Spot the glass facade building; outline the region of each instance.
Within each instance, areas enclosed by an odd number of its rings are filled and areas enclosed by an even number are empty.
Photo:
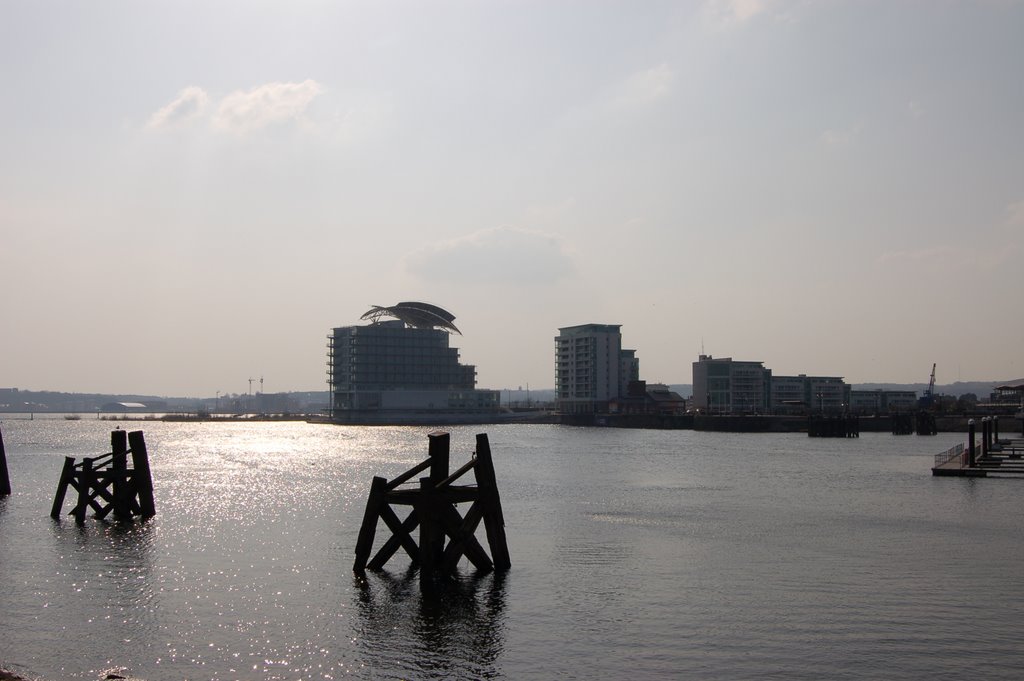
[[[430,326],[412,326],[401,320],[387,320],[364,325],[334,328],[329,340],[329,357],[328,368],[332,418],[340,420],[362,412],[441,411],[466,411],[495,410],[500,407],[500,391],[475,389],[476,367],[459,363],[459,350],[449,346],[449,332]]]

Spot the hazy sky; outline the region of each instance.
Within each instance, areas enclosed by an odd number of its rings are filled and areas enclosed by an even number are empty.
[[[554,387],[554,338],[559,327],[593,322],[622,325],[624,346],[638,350],[642,379],[687,384],[698,352],[763,362],[776,373],[840,374],[850,381],[922,382],[937,362],[939,383],[1024,376],[1024,1],[842,0],[403,2],[59,2],[7,0],[0,5],[0,387],[185,396],[247,391],[249,377],[265,377],[265,391],[326,389],[326,339],[333,327],[354,324],[370,306],[425,299],[455,313],[462,362],[477,365],[480,388]]]

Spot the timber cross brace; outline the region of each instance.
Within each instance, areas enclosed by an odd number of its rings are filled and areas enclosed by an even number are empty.
[[[445,432],[429,434],[429,458],[391,481],[374,476],[357,542],[354,571],[361,574],[365,569],[380,570],[400,547],[405,550],[414,565],[419,566],[421,579],[454,571],[463,555],[480,571],[508,570],[511,566],[504,528],[504,522],[487,434],[476,435],[476,451],[470,461],[449,475],[450,434]],[[393,534],[370,560],[378,518],[385,522]],[[485,526],[491,557],[483,548],[474,535],[481,519]],[[452,484],[471,469],[474,473],[477,485],[458,485]],[[410,506],[411,511],[403,522],[395,511],[392,506]],[[429,476],[418,479],[418,486],[400,487],[428,468]],[[472,503],[464,517],[455,506],[461,503]],[[413,539],[412,532],[419,527],[419,544]]]
[[[126,432],[119,429],[111,432],[112,452],[92,458],[83,458],[82,463],[76,464],[74,457],[66,457],[51,511],[51,518],[59,519],[68,487],[73,487],[78,493],[77,503],[69,514],[75,516],[76,524],[83,525],[88,508],[94,508],[96,519],[104,519],[112,510],[118,519],[127,519],[133,516],[152,517],[155,513],[153,486],[147,451],[142,431]],[[128,468],[128,453],[132,456],[133,468]]]

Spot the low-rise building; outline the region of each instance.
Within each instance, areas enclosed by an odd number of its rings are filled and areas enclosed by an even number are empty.
[[[631,382],[628,389],[627,395],[610,400],[609,412],[615,414],[635,414],[665,416],[680,416],[686,413],[687,405],[685,399],[664,384],[648,384],[644,381],[637,380]]]
[[[844,382],[843,377],[819,376],[810,376],[801,374],[796,376],[772,376],[770,386],[770,407],[773,413],[781,414],[792,413],[805,413],[809,411],[824,412],[837,412],[844,411],[849,403],[850,395],[850,386]]]
[[[717,358],[702,354],[693,365],[693,410],[710,414],[802,414],[811,411],[837,412],[845,409],[850,400],[850,386],[845,383],[842,377],[797,375],[793,376],[776,376],[759,361],[740,361],[729,358]]]
[[[713,414],[765,413],[768,405],[768,390],[771,373],[760,361],[738,361],[731,358],[715,358],[709,355],[700,355],[698,361],[693,363],[692,383],[693,387],[692,407],[697,411]]]
[[[849,411],[856,414],[880,414],[911,411],[917,407],[917,395],[916,391],[896,390],[854,390],[850,390]]]

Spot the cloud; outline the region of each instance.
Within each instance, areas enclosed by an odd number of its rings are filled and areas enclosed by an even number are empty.
[[[954,260],[958,254],[957,250],[948,246],[940,246],[910,251],[887,251],[879,255],[877,262],[884,265],[894,264],[899,265],[920,264],[948,264]]]
[[[1022,200],[1009,205],[1006,210],[1006,224],[1010,226],[1020,227],[1024,227],[1024,200]]]
[[[861,132],[862,126],[858,124],[850,128],[844,129],[832,129],[824,131],[819,138],[822,145],[826,148],[832,150],[837,150],[846,149],[852,146],[857,140]]]
[[[883,252],[876,261],[879,265],[916,276],[920,273],[942,273],[946,275],[978,276],[990,273],[1006,264],[1016,261],[1018,248],[1015,244],[984,244],[966,243],[957,247],[946,245],[914,250]]]
[[[300,83],[268,83],[249,90],[230,93],[221,100],[209,121],[216,130],[242,135],[285,120],[300,118],[312,100],[324,91],[316,81],[308,79]],[[210,97],[201,87],[191,86],[182,90],[176,99],[152,115],[146,125],[148,130],[159,130],[178,127],[205,116],[209,107]]]
[[[720,25],[737,24],[746,22],[767,10],[768,0],[709,0],[704,7],[704,14],[714,23]]]
[[[561,237],[536,231],[510,228],[493,228],[479,231],[461,238],[429,246],[406,256],[406,267],[409,272],[425,280],[476,285],[498,284],[539,285],[550,284],[573,273],[573,262]]]
[[[653,67],[633,74],[622,83],[614,100],[618,105],[632,108],[648,106],[670,94],[673,86],[674,74],[668,64],[663,63]]]
[[[396,112],[393,96],[388,93],[351,92],[342,94],[343,104],[336,104],[332,111],[329,105],[322,108],[320,117],[304,116],[297,121],[302,130],[318,137],[329,143],[341,145],[349,145],[376,137],[391,124]]]
[[[252,89],[246,92],[236,91],[224,97],[212,119],[214,128],[242,135],[281,121],[297,118],[302,114],[313,99],[323,92],[323,88],[315,81],[308,79],[300,83],[268,83]]]
[[[203,89],[196,86],[190,86],[183,89],[175,100],[152,115],[146,125],[147,129],[156,130],[170,128],[183,125],[203,115],[208,105],[209,97]]]

